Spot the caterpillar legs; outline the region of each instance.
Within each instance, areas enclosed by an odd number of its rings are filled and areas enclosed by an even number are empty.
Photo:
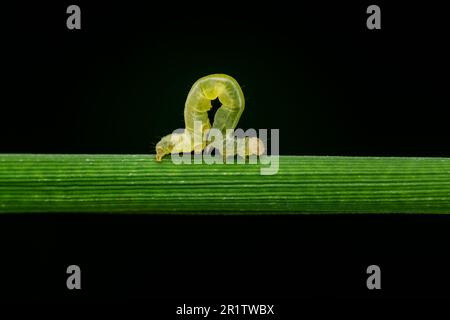
[[[237,155],[245,158],[245,157],[254,155],[259,156],[263,155],[265,152],[265,146],[262,140],[256,137],[249,137],[237,138],[232,136],[207,144],[203,138],[201,143],[194,143],[194,139],[190,137],[189,133],[184,133],[176,133],[170,134],[162,138],[156,146],[156,161],[160,162],[165,155],[175,153],[189,153],[193,151],[197,153],[204,151],[210,154],[214,148],[225,157]]]

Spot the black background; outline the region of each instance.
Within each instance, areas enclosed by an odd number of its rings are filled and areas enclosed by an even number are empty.
[[[239,123],[240,128],[280,128],[280,154],[311,155],[426,156],[450,156],[446,110],[448,106],[448,34],[445,30],[444,10],[436,4],[381,3],[382,30],[366,29],[366,8],[372,2],[299,4],[278,3],[274,4],[229,2],[205,3],[199,2],[158,4],[77,2],[82,11],[82,30],[66,29],[66,7],[72,3],[62,1],[54,4],[24,4],[5,10],[7,30],[4,40],[4,98],[1,104],[0,153],[153,153],[154,144],[164,135],[182,126],[184,101],[191,85],[202,76],[213,73],[229,73],[242,85],[246,100],[246,109]],[[300,298],[357,298],[448,297],[450,284],[448,251],[450,218],[446,216],[393,215],[245,216],[76,215],[5,215],[0,217],[0,238],[2,250],[0,295],[5,298],[74,299],[151,299],[151,305],[168,317],[174,315],[175,305],[185,303],[277,303],[280,310],[293,311]],[[82,269],[82,291],[67,291],[65,267],[77,263]],[[371,264],[380,265],[382,272],[382,291],[367,291],[365,268]]]

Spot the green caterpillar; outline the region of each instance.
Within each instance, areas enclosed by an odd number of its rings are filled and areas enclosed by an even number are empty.
[[[260,139],[253,137],[236,138],[227,134],[227,129],[235,129],[245,106],[245,100],[241,88],[235,79],[230,76],[223,74],[213,74],[201,78],[195,82],[190,91],[187,98],[184,111],[185,129],[183,133],[174,133],[163,137],[156,145],[156,161],[160,161],[166,154],[185,152],[194,152],[199,153],[207,147],[207,142],[204,138],[211,128],[219,130],[225,136],[223,143],[236,145],[243,142],[244,148],[232,148],[226,150],[234,150],[232,155],[223,153],[224,157],[237,154],[243,157],[253,155],[262,155],[265,151],[264,143]],[[218,98],[222,105],[216,112],[212,127],[208,117],[208,111],[212,108],[211,101]],[[200,123],[200,130],[194,130],[194,123]]]

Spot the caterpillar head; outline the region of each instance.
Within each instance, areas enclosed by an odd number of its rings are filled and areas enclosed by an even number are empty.
[[[248,140],[247,146],[246,155],[250,156],[251,155],[255,155],[260,156],[264,154],[265,152],[265,146],[262,140],[256,137],[249,137]]]

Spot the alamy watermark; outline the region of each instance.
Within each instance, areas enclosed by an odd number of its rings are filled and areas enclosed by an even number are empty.
[[[195,121],[193,132],[186,129],[180,129],[174,130],[171,136],[172,143],[175,147],[171,155],[171,159],[174,164],[248,164],[252,165],[260,164],[260,175],[273,175],[277,173],[279,169],[279,129],[249,129],[245,131],[241,129],[227,129],[224,134],[221,130],[214,128],[203,130],[203,126],[201,121]],[[194,150],[194,155],[191,154],[191,150]],[[270,153],[269,150],[269,140],[270,142]]]

